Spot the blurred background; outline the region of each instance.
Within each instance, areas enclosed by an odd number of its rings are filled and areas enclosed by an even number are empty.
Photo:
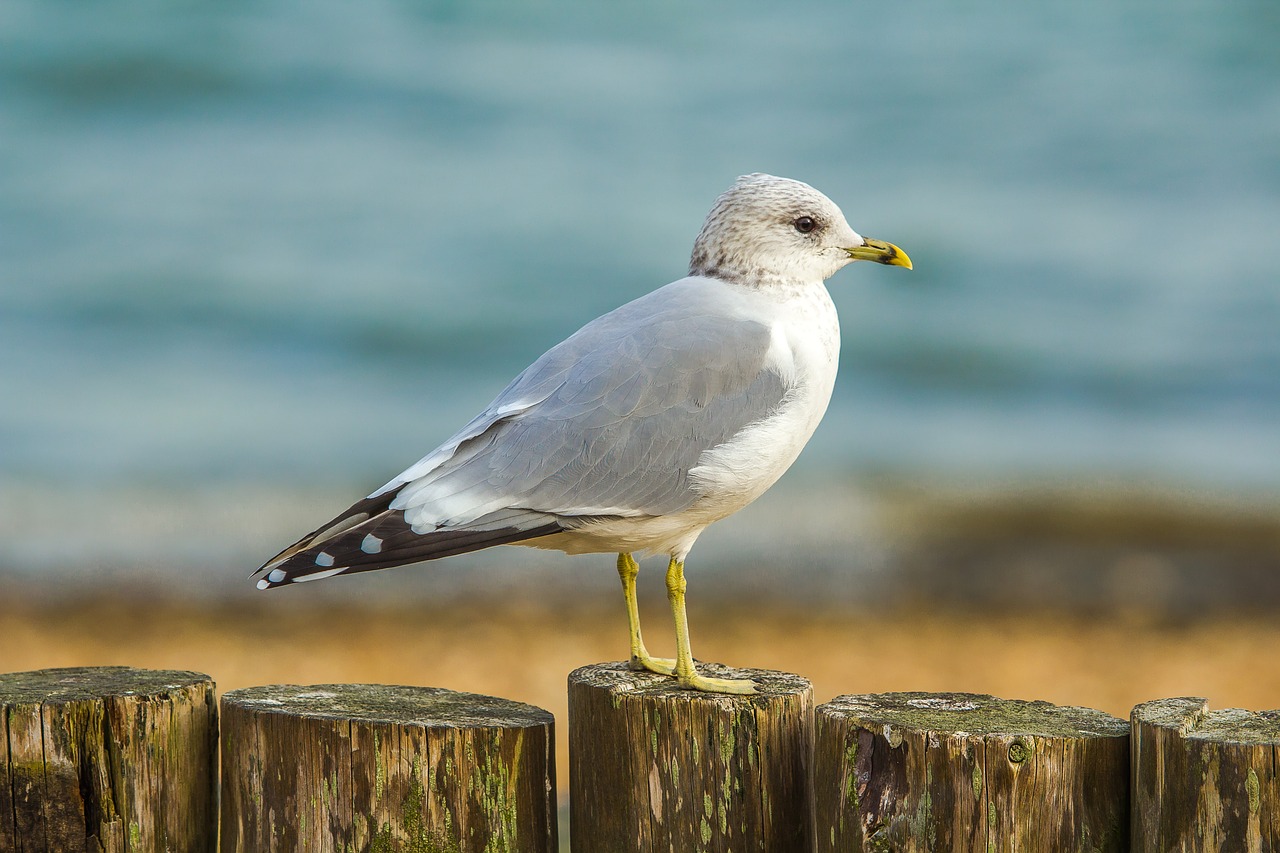
[[[1096,706],[1123,716],[1136,701],[1188,693],[1255,707],[1280,706],[1280,665],[1257,653],[1280,639],[1280,127],[1280,7],[1273,3],[894,4],[421,2],[210,2],[91,4],[10,0],[0,7],[0,632],[3,669],[107,663],[206,670],[225,688],[270,681],[392,681],[481,690],[561,709],[564,675],[574,666],[625,654],[625,624],[612,559],[506,549],[262,595],[246,578],[265,558],[384,482],[449,436],[542,351],[593,317],[685,273],[690,245],[710,204],[739,174],[760,170],[809,181],[841,205],[854,229],[908,250],[915,272],[857,264],[828,283],[844,325],[841,376],[826,420],[793,470],[763,500],[704,534],[689,561],[693,641],[698,657],[799,671],[814,678],[816,697],[886,689],[957,689]],[[672,649],[658,560],[647,562],[640,583],[651,649]]]

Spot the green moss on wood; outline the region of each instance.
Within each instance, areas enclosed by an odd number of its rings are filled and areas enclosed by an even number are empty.
[[[733,726],[736,721],[736,715],[730,717],[731,721],[728,726],[722,718],[717,724],[719,740],[719,753],[722,764],[731,766],[736,739]]]
[[[851,732],[844,752],[844,763],[843,768],[845,775],[844,780],[845,796],[848,802],[848,806],[854,814],[859,810],[860,806],[857,777],[857,760],[859,749],[856,732]],[[843,815],[845,811],[841,810],[841,828],[843,831]]]
[[[360,685],[283,687],[276,698],[262,688],[227,693],[223,705],[248,720],[237,727],[254,735],[247,743],[268,755],[267,779],[291,778],[279,745],[256,745],[265,737],[280,737],[282,742],[320,743],[322,752],[351,747],[352,789],[339,792],[335,761],[311,761],[325,770],[319,785],[324,799],[354,801],[356,822],[346,827],[334,824],[344,810],[329,810],[329,823],[317,827],[312,819],[311,833],[329,832],[339,844],[384,853],[510,853],[545,849],[556,828],[533,819],[548,812],[546,779],[524,780],[527,766],[541,772],[526,749],[526,740],[539,758],[545,753],[551,715],[520,704],[489,698],[483,719],[490,723],[503,717],[503,704],[514,707],[505,726],[460,726],[456,720],[432,719],[430,726],[421,720],[455,706],[459,695],[423,688],[420,703],[412,696],[419,688],[370,686],[376,701],[353,700],[357,716],[393,709],[392,699],[414,709],[409,721],[347,719],[335,727],[332,721],[342,716],[342,700],[362,692]],[[256,814],[240,817],[240,826],[256,827],[290,813],[290,796],[301,797],[301,792],[276,791]],[[248,846],[264,849],[279,832],[262,825]],[[480,719],[472,708],[460,714],[464,721]],[[260,776],[254,787],[261,790],[264,779]],[[318,741],[306,734],[314,728]],[[271,721],[280,715],[289,722]]]
[[[1063,708],[1040,702],[1019,702],[965,694],[901,693],[842,697],[817,709],[818,776],[815,787],[821,852],[861,848],[869,851],[965,849],[977,839],[980,848],[1041,849],[1048,838],[1071,842],[1064,849],[1083,853],[1094,848],[1085,837],[1105,835],[1124,816],[1123,799],[1127,786],[1128,723],[1091,709]],[[1010,785],[1025,793],[1026,813],[998,815],[998,803],[1014,802]],[[857,765],[860,759],[872,797],[860,803]],[[1072,773],[1090,773],[1084,791],[1072,783]],[[1101,848],[1109,853],[1123,849],[1123,841]],[[972,837],[974,817],[985,825]]]
[[[758,678],[752,673],[700,662],[699,669],[711,677],[750,678],[763,685],[758,696],[702,694],[680,688],[672,679],[649,673],[635,673],[620,663],[586,667],[570,675],[570,735],[574,782],[575,844],[589,850],[632,849],[639,824],[654,849],[707,850],[791,849],[804,836],[791,829],[793,819],[803,828],[803,810],[792,802],[803,791],[803,770],[784,780],[776,778],[780,755],[791,755],[804,762],[803,742],[791,743],[791,727],[777,716],[786,709],[803,710],[812,699],[806,680],[769,672]],[[640,768],[639,775],[614,773],[605,765]],[[786,794],[785,811],[770,801]],[[779,826],[791,833],[783,843]],[[620,752],[613,763],[601,757]]]

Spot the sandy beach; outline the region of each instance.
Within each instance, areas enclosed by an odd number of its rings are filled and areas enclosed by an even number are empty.
[[[196,670],[213,676],[220,691],[261,684],[356,682],[428,685],[510,698],[545,707],[557,716],[561,767],[567,767],[565,680],[575,666],[620,658],[627,647],[621,601],[610,607],[603,601],[515,604],[480,601],[436,607],[420,604],[390,608],[272,597],[253,602],[201,603],[95,597],[40,603],[9,598],[0,603],[0,668],[6,672],[89,664]],[[1189,695],[1208,697],[1214,707],[1274,708],[1280,705],[1280,661],[1265,652],[1280,645],[1280,625],[1273,620],[1219,616],[1179,623],[1134,612],[1099,617],[1023,611],[1009,613],[828,611],[740,602],[715,606],[693,602],[690,613],[695,653],[699,659],[797,672],[811,678],[817,703],[840,694],[908,690],[973,692],[1094,707],[1125,718],[1134,704],[1153,698]],[[673,646],[666,610],[652,606],[641,609],[650,650],[669,655]]]

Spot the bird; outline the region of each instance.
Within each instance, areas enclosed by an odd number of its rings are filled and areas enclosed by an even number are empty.
[[[694,242],[687,275],[594,319],[537,359],[502,390],[488,407],[434,450],[336,517],[284,549],[253,573],[262,589],[427,561],[506,544],[559,550],[569,554],[615,553],[628,617],[631,668],[671,676],[684,688],[712,693],[751,694],[757,689],[750,679],[712,678],[699,673],[692,654],[686,612],[685,560],[703,529],[756,501],[792,465],[824,415],[834,388],[840,344],[838,316],[824,282],[854,260],[912,269],[908,255],[892,243],[863,237],[852,229],[835,203],[807,183],[755,172],[741,177],[716,199]],[[676,658],[651,657],[640,629],[636,590],[637,554],[667,557],[666,589],[675,624]]]

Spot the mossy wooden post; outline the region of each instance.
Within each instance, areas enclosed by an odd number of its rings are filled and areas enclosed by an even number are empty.
[[[7,853],[86,851],[113,853],[160,851],[214,851],[216,846],[216,770],[217,726],[213,681],[200,673],[97,667],[0,674],[0,851]]]
[[[1131,716],[1133,730],[1132,759],[1133,822],[1132,847],[1133,851],[1280,851],[1280,783],[1276,770],[1280,755],[1280,710],[1253,712],[1236,709],[1211,711],[1202,698],[1175,698],[1148,702],[1134,707]]]
[[[227,692],[222,699],[222,850],[249,853],[324,853],[329,850],[422,853],[554,853],[557,849],[553,717],[540,708],[503,699],[425,687],[341,684],[308,686],[263,686]]]
[[[718,695],[682,690],[671,677],[630,670],[624,662],[581,667],[569,676],[571,848],[589,853],[623,853],[627,851],[808,851],[808,758],[812,721],[812,690],[808,680],[793,674],[698,664],[704,676],[755,679],[760,692],[753,696]]]
[[[1126,850],[1128,838],[1129,725],[1096,710],[967,694],[892,693],[866,696],[842,696],[816,709],[814,775],[815,832],[818,851],[1022,851],[1065,853]]]

